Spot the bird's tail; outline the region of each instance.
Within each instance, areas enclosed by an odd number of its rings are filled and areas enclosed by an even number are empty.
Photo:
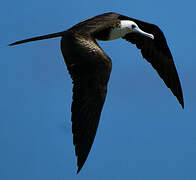
[[[63,35],[65,31],[61,31],[63,32],[59,32],[51,34],[40,36],[35,37],[22,40],[18,41],[15,42],[8,45],[8,46],[12,46],[20,44],[29,42],[34,41],[46,39],[58,37],[63,36]]]

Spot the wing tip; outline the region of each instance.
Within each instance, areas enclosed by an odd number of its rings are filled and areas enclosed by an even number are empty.
[[[184,100],[182,99],[183,100],[179,101],[182,107],[183,110],[184,108]]]
[[[78,168],[76,174],[79,174],[80,170],[81,172],[82,166],[81,166],[79,167]]]
[[[82,159],[77,156],[77,168],[78,166],[77,173],[75,174],[79,174],[79,173],[83,167],[85,163],[88,156],[88,154],[85,156],[86,155],[82,156],[86,158]]]
[[[18,41],[8,44],[8,46],[13,46],[23,43],[23,39],[22,41]]]
[[[181,95],[180,96],[175,95],[180,105],[181,105],[182,109],[184,109],[184,98],[183,98],[183,94],[181,93]],[[182,91],[181,91],[182,92]]]
[[[174,96],[176,96],[178,101],[180,104],[183,110],[184,108],[184,101],[183,94],[181,86],[180,87],[180,94],[176,95]]]
[[[17,44],[14,43],[10,43],[12,44],[8,44],[8,46],[13,46]]]

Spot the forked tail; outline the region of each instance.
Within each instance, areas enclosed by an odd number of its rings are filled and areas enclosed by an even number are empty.
[[[20,44],[29,42],[34,41],[46,39],[60,37],[58,36],[63,36],[63,35],[65,31],[61,31],[63,32],[59,32],[51,34],[40,36],[35,37],[22,40],[18,41],[15,42],[8,45],[8,46],[12,46]]]

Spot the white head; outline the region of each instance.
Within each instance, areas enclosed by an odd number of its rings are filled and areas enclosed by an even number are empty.
[[[120,26],[112,29],[111,33],[110,34],[109,40],[111,40],[123,37],[124,36],[129,33],[133,33],[132,32],[141,34],[141,35],[149,37],[153,39],[154,39],[154,36],[151,34],[145,32],[141,30],[135,22],[128,20],[121,20],[120,22]]]

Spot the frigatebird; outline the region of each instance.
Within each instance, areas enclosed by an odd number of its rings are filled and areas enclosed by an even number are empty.
[[[75,146],[75,151],[77,158],[77,164],[78,168],[77,173],[81,170],[86,160],[91,148],[95,137],[103,106],[105,101],[107,90],[107,86],[112,67],[111,59],[107,55],[98,44],[97,40],[107,41],[122,38],[136,45],[136,47],[140,49],[143,57],[151,64],[168,87],[177,98],[183,109],[184,108],[183,95],[180,82],[172,56],[163,33],[158,26],[119,14],[111,12],[110,13],[106,13],[87,19],[77,24],[65,31],[31,38],[15,42],[8,46],[12,46],[32,41],[58,37],[62,37],[61,42],[61,50],[68,70],[73,81],[73,100],[71,110],[72,114],[71,119],[72,123],[73,143]]]

